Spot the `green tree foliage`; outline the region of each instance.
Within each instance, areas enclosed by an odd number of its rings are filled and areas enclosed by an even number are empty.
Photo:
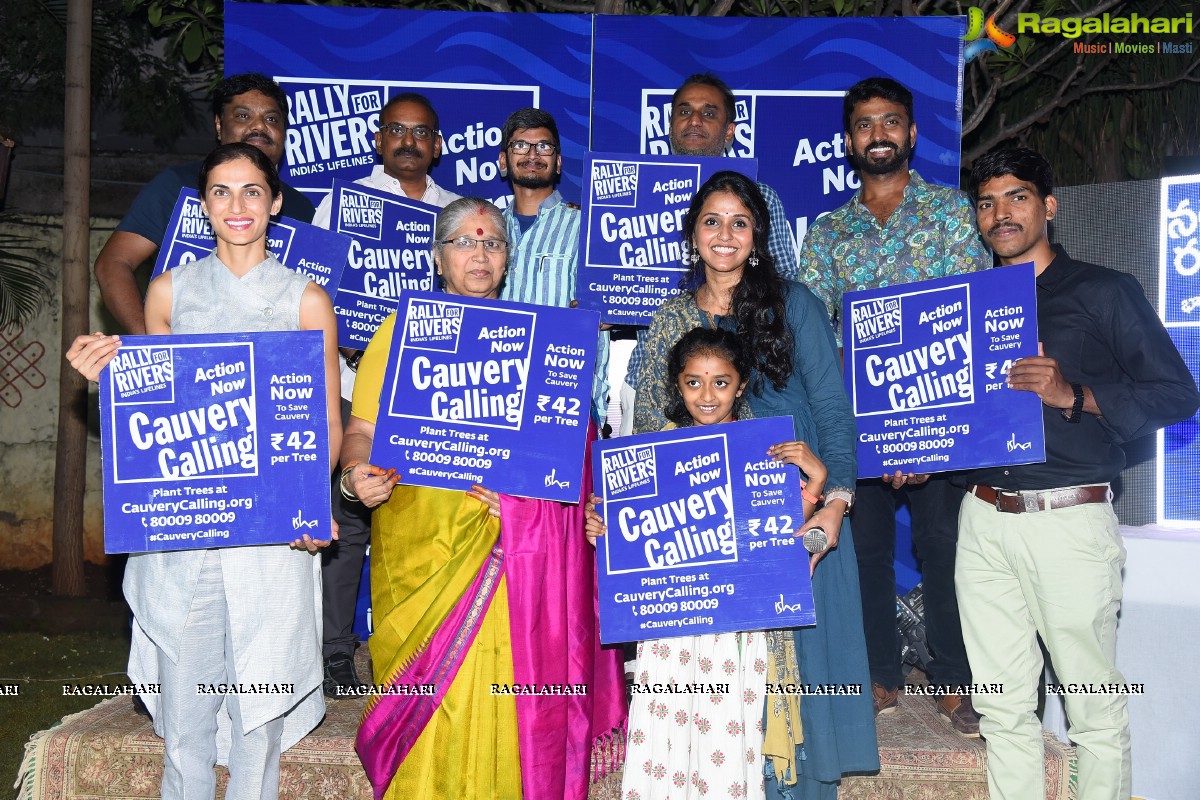
[[[157,57],[159,33],[150,24],[144,11],[127,12],[121,0],[95,0],[93,18],[92,98],[94,110],[113,109],[119,113],[125,132],[153,137],[158,146],[169,147],[196,119],[188,88],[197,82],[180,59]],[[0,4],[0,29],[9,32],[0,51],[0,84],[6,88],[0,94],[0,132],[20,141],[23,135],[40,128],[63,128],[64,68],[69,55],[66,51],[67,0],[17,0]]]
[[[136,14],[143,10],[149,23],[159,34],[169,37],[169,52],[181,58],[188,66],[215,83],[222,75],[224,47],[223,34],[223,0],[124,0],[124,6],[129,13]]]
[[[1131,34],[1094,33],[1073,38],[1044,34],[1022,34],[1015,45],[968,66],[964,94],[964,164],[1001,143],[1021,143],[1046,153],[1063,184],[1098,183],[1159,177],[1167,155],[1200,153],[1193,122],[1200,107],[1200,54],[1140,54],[1115,52],[1117,43],[1140,45],[1169,41],[1198,45],[1195,35]],[[1133,3],[1048,0],[1037,3],[1023,0],[998,17],[1003,27],[1016,33],[1018,13],[1036,13],[1044,17],[1128,17],[1135,12],[1143,18],[1183,16],[1196,8],[1190,0],[1153,0]],[[1104,44],[1108,52],[1086,52]]]
[[[50,284],[44,265],[37,259],[34,240],[12,231],[12,226],[19,221],[10,215],[0,214],[0,328],[29,320],[41,310],[51,295]]]

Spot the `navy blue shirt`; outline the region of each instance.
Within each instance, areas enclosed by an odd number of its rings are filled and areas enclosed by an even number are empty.
[[[1111,482],[1126,464],[1122,444],[1192,416],[1200,405],[1196,382],[1136,279],[1130,275],[1072,259],[1061,246],[1054,245],[1056,257],[1036,279],[1038,336],[1046,355],[1057,360],[1065,381],[1090,387],[1102,416],[1084,413],[1080,422],[1071,424],[1058,409],[1042,406],[1047,458],[1045,463],[972,470],[965,475],[967,482],[1015,490],[1036,490]]]
[[[196,161],[167,168],[158,174],[141,190],[116,230],[135,233],[161,246],[168,225],[181,188],[198,189],[198,179],[202,161]],[[304,222],[311,222],[315,210],[313,204],[301,193],[285,184],[282,191],[283,197],[282,215]]]

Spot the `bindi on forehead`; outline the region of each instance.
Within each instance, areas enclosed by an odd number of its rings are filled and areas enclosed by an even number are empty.
[[[476,228],[476,235],[483,235],[484,233],[484,229],[482,228]]]

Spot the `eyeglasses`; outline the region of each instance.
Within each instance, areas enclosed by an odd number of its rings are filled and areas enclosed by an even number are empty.
[[[407,126],[400,123],[390,123],[381,126],[380,130],[387,133],[391,137],[399,139],[404,137],[406,133],[411,133],[414,139],[419,140],[427,140],[437,134],[438,130],[426,125]]]
[[[486,253],[491,254],[506,253],[509,243],[502,239],[480,239],[464,235],[449,239],[439,241],[443,245],[450,245],[456,250],[464,252],[474,251],[481,242]]]
[[[548,141],[541,141],[534,143],[522,140],[514,140],[509,143],[508,147],[514,154],[523,155],[528,153],[532,147],[534,151],[537,155],[545,156],[551,155],[557,150],[557,146],[553,143]]]

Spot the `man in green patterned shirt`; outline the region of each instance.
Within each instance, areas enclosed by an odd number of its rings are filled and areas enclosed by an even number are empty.
[[[803,281],[826,305],[840,344],[842,293],[953,275],[991,266],[991,260],[977,233],[970,201],[962,191],[929,184],[908,167],[917,138],[911,92],[893,79],[875,77],[852,86],[844,99],[844,122],[848,156],[860,176],[862,187],[847,204],[815,220],[804,238],[799,261]],[[973,711],[967,687],[971,683],[953,582],[957,536],[957,515],[964,493],[943,476],[897,474],[859,481],[851,518],[859,570],[865,632],[876,713],[894,711],[901,682],[900,644],[895,612],[895,511],[906,494],[912,515],[912,537],[922,568],[926,632],[932,659],[928,666],[930,683],[942,689],[937,708],[961,735],[978,737],[978,717]]]

